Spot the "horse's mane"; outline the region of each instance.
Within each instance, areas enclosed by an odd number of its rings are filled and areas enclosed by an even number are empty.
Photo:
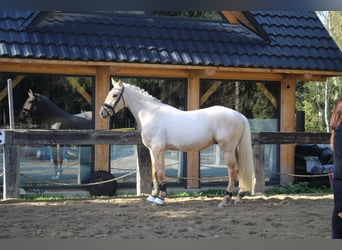
[[[333,143],[335,132],[337,128],[342,122],[342,97],[340,97],[340,98],[336,100],[333,110],[332,115],[330,121],[331,134],[330,143],[333,150]]]
[[[135,90],[144,96],[150,98],[155,101],[161,103],[161,101],[147,92],[147,91],[137,86],[126,83],[124,83],[125,85],[123,86],[127,87],[126,86],[131,88]]]

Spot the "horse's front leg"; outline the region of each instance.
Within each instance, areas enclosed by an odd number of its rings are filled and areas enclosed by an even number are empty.
[[[52,154],[54,166],[54,170],[55,174],[51,179],[56,180],[61,176],[62,172],[63,153],[63,150],[61,150],[61,145],[57,144],[58,145],[52,146]],[[65,147],[63,146],[62,146],[63,148]]]
[[[147,201],[152,202],[159,205],[164,205],[164,200],[167,194],[166,185],[164,181],[165,177],[165,160],[164,151],[158,150],[150,150],[151,159],[152,171],[152,191],[150,195],[148,196]]]

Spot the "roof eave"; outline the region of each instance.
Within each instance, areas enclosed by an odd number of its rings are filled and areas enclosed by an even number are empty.
[[[42,65],[46,65],[45,71],[51,69],[52,66],[72,66],[93,68],[95,69],[89,71],[89,74],[93,74],[99,71],[111,73],[123,73],[122,69],[129,68],[133,68],[140,69],[144,68],[164,70],[170,69],[184,72],[189,71],[196,71],[201,72],[202,77],[213,78],[217,77],[224,78],[226,74],[231,73],[235,75],[241,74],[241,78],[243,78],[245,73],[258,74],[264,74],[266,79],[270,78],[266,75],[269,74],[279,75],[275,78],[295,78],[299,80],[311,81],[320,81],[325,79],[328,77],[342,76],[342,71],[329,71],[305,69],[287,69],[265,68],[228,67],[216,66],[208,66],[169,64],[136,63],[114,62],[90,61],[51,60],[39,59],[4,58],[0,58],[1,72],[25,72],[25,69],[33,70],[38,73],[42,70]],[[24,65],[18,67],[18,64]],[[27,64],[27,68],[23,66]]]

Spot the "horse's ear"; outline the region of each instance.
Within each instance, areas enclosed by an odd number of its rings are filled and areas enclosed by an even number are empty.
[[[30,98],[34,98],[34,94],[31,89],[30,89],[28,93],[28,94]]]
[[[119,84],[120,87],[123,87],[123,84],[121,80],[118,81],[120,82],[116,82],[112,77],[111,80],[113,86],[114,88],[115,84]]]
[[[111,77],[111,81],[113,88],[115,84],[116,83],[114,79],[112,78]]]
[[[120,82],[118,82],[120,87],[122,88],[123,86],[123,84],[121,80],[118,81]]]

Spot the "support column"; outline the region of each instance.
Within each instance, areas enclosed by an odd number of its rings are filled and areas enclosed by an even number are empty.
[[[187,181],[187,187],[188,189],[192,189],[199,188],[199,182],[198,178],[200,177],[200,168],[199,170],[200,156],[198,151],[196,152],[187,152],[187,178],[189,178]],[[188,97],[188,110],[192,110],[199,109],[200,107],[199,102],[200,104],[200,98],[199,100],[200,92],[200,80],[198,75],[194,73],[192,73],[188,79],[188,89],[187,93]]]
[[[281,83],[281,100],[280,131],[282,132],[295,132],[295,96],[296,84],[295,80],[284,79]],[[283,186],[292,185],[294,181],[294,177],[288,174],[294,174],[295,162],[295,144],[281,144],[280,147],[280,185]]]
[[[109,91],[110,87],[110,75],[106,73],[96,73],[95,92],[95,102],[94,109],[95,129],[102,130],[109,130],[109,119],[102,119],[99,115],[99,111]],[[98,144],[94,146],[94,171],[104,170],[110,172],[110,166],[109,145],[100,145]]]

